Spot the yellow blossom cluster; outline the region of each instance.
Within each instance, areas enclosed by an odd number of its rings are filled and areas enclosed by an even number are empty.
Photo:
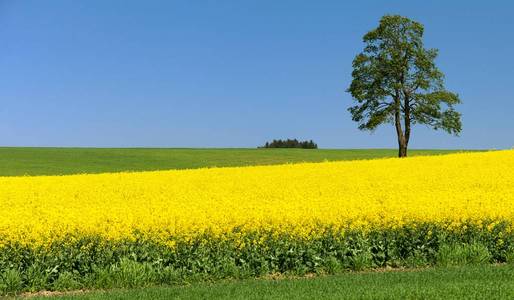
[[[323,228],[332,227],[364,230],[377,227],[394,227],[421,222],[442,223],[457,228],[464,222],[514,221],[514,150],[468,153],[400,159],[382,159],[358,161],[289,164],[285,165],[124,173],[72,175],[68,176],[0,177],[0,245],[15,242],[27,245],[41,246],[65,237],[98,236],[107,240],[134,239],[137,232],[155,241],[173,245],[172,237],[191,238],[206,232],[221,236],[226,233],[234,234],[262,230],[267,232],[286,233],[308,238]]]

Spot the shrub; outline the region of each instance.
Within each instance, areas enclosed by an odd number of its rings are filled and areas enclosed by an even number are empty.
[[[312,141],[313,140],[305,141],[299,141],[296,139],[290,139],[284,140],[278,139],[280,140],[274,140],[271,142],[266,142],[264,146],[260,147],[261,148],[293,148],[312,149],[316,149],[318,148],[317,144]]]

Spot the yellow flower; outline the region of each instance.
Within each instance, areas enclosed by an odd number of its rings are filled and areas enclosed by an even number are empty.
[[[99,236],[107,241],[132,240],[142,237],[173,247],[177,238],[190,242],[203,233],[221,237],[229,233],[268,232],[277,237],[285,233],[308,239],[321,234],[327,229],[356,229],[367,232],[375,228],[395,228],[417,223],[447,224],[449,229],[458,230],[465,224],[489,224],[489,231],[495,226],[490,221],[514,221],[514,150],[481,153],[467,153],[439,156],[359,161],[290,164],[286,165],[128,173],[61,176],[15,177],[0,177],[0,246],[13,242],[35,246],[48,246],[52,241],[91,236]]]

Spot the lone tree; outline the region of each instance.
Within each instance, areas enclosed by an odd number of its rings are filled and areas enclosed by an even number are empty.
[[[401,16],[395,16],[385,15],[380,21],[379,27],[367,33],[363,38],[365,45],[363,52],[357,55],[353,62],[352,82],[347,90],[358,104],[349,108],[353,120],[359,123],[359,129],[372,131],[384,123],[391,123],[395,125],[399,147],[399,157],[407,157],[407,150],[411,132],[411,126],[418,123],[426,125],[436,130],[441,129],[451,134],[458,135],[461,129],[460,113],[454,110],[454,105],[461,103],[458,95],[445,89],[443,80],[444,76],[434,63],[438,49],[424,49],[422,40],[424,28],[422,24]]]

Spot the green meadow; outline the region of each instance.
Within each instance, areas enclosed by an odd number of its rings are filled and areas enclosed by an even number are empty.
[[[132,299],[228,299],[232,300],[243,299],[514,299],[514,265],[490,266],[470,266],[455,268],[441,268],[414,270],[350,273],[323,277],[271,280],[271,279],[231,281],[216,283],[205,283],[171,287],[153,287],[137,289],[85,292],[55,295],[57,299],[83,300]],[[45,299],[46,297],[40,297],[36,299]]]
[[[398,150],[394,149],[243,149],[229,148],[223,149],[195,148],[44,148],[0,147],[0,176],[41,175],[59,175],[83,173],[94,173],[132,171],[142,171],[212,167],[224,167],[279,164],[289,163],[368,159],[388,157],[396,157]],[[461,150],[411,150],[409,155],[431,155],[453,153]]]

